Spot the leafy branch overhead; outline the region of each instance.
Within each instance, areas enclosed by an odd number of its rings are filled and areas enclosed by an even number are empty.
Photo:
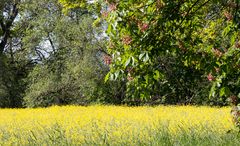
[[[101,20],[107,22],[108,27],[106,31],[109,38],[109,44],[108,51],[112,56],[111,70],[106,79],[114,79],[118,78],[127,80],[127,86],[129,95],[133,98],[150,98],[154,96],[154,88],[158,87],[169,86],[170,81],[168,69],[174,67],[168,62],[162,61],[166,56],[179,60],[173,65],[176,67],[184,67],[202,72],[201,74],[202,78],[207,79],[212,85],[209,96],[214,97],[218,95],[223,96],[229,96],[231,95],[240,96],[239,89],[240,81],[239,77],[240,69],[239,55],[240,47],[240,13],[239,11],[240,7],[239,0],[216,0],[212,1],[208,0],[189,0],[185,1],[179,0],[174,1],[168,0],[150,0],[144,1],[138,0],[130,1],[108,0],[99,0],[92,3],[84,3],[84,1],[72,1],[68,0],[63,1],[59,0],[68,8],[77,3],[81,6],[90,5],[98,5],[101,9],[97,9],[98,15]]]

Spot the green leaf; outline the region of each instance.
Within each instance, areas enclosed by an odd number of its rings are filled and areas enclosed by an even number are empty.
[[[143,101],[145,98],[145,94],[140,94],[140,99]]]
[[[149,75],[148,75],[144,76],[144,78],[147,85],[149,82]]]
[[[111,73],[110,72],[105,76],[104,81],[106,83],[108,81]]]
[[[144,52],[145,53],[141,53],[139,56],[139,60],[141,60],[146,53]]]
[[[121,72],[117,71],[113,74],[115,75],[115,79],[116,81],[118,77],[120,73]]]
[[[222,35],[223,37],[228,35],[228,34],[231,30],[231,25],[229,25],[223,30]]]
[[[158,70],[157,69],[154,73],[153,79],[154,78],[156,80],[158,80],[160,78],[160,74]]]
[[[234,33],[232,36],[230,41],[231,45],[234,45],[237,37],[237,33]]]
[[[130,64],[131,60],[131,56],[130,59],[129,57],[125,64],[125,68],[126,67]]]
[[[132,65],[134,66],[135,65],[135,61],[134,57],[130,57],[132,58]]]
[[[111,73],[110,76],[110,80],[114,80],[114,74]]]
[[[217,86],[216,82],[214,82],[210,90],[209,96],[209,100],[211,97],[215,97],[216,91],[216,84]]]
[[[230,94],[230,89],[227,87],[222,87],[220,90],[220,94],[219,92],[220,96],[220,97],[227,96]]]
[[[143,62],[145,62],[149,61],[149,56],[147,52],[143,60]]]

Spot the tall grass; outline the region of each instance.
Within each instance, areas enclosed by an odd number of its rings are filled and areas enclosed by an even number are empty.
[[[197,145],[201,146],[218,145],[231,145],[235,146],[240,145],[240,134],[238,134],[231,121],[230,113],[230,108],[213,108],[207,107],[175,106],[141,107],[128,107],[106,106],[96,106],[82,107],[69,106],[65,107],[57,107],[33,109],[0,109],[0,145],[54,145],[58,146],[65,145],[136,145],[154,145],[158,146],[165,145]]]

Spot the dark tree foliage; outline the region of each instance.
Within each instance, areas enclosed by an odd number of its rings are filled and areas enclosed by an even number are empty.
[[[27,75],[29,71],[30,71],[34,64],[31,59],[26,58],[22,54],[24,49],[22,47],[21,40],[22,36],[22,32],[24,28],[23,26],[20,27],[18,21],[20,0],[2,0],[0,6],[0,107],[22,107],[22,100],[25,88],[26,88],[26,84],[23,80]]]
[[[108,28],[106,31],[109,37],[109,42],[108,53],[112,54],[111,69],[106,79],[114,80],[118,79],[127,81],[126,100],[141,103],[145,101],[157,100],[178,103],[202,103],[224,105],[227,98],[231,96],[240,96],[239,91],[239,53],[239,20],[240,16],[239,7],[239,0],[189,0],[185,1],[179,0],[174,1],[168,0],[149,0],[145,1],[137,0],[124,1],[114,0],[97,0],[92,5],[80,0],[59,0],[66,8],[79,7],[97,8],[99,18],[95,23],[103,21],[107,22]]]
[[[94,28],[92,25],[95,18],[93,14],[84,8],[73,8],[68,11],[64,12],[62,7],[57,0],[41,0],[37,1],[25,1],[22,6],[25,11],[22,13],[27,14],[24,19],[27,19],[29,28],[25,33],[26,35],[23,39],[24,45],[31,53],[38,51],[41,57],[40,61],[29,75],[27,81],[29,84],[24,99],[24,105],[28,107],[36,107],[40,106],[44,107],[54,105],[81,104],[85,105],[91,102],[120,103],[124,90],[119,82],[109,83],[104,84],[104,78],[109,70],[106,60],[109,56],[105,53],[105,39],[101,26]]]

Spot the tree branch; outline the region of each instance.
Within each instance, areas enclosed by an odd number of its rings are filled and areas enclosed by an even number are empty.
[[[17,1],[14,5],[13,3],[13,7],[11,12],[10,13],[9,11],[10,15],[9,19],[7,19],[5,24],[4,25],[4,20],[1,21],[0,24],[2,28],[3,32],[3,36],[0,44],[0,54],[2,54],[4,50],[7,43],[8,39],[10,36],[10,29],[12,26],[14,21],[18,14],[18,9],[17,7],[18,3]]]
[[[48,33],[48,39],[52,48],[54,53],[56,52],[56,50],[54,44],[52,40],[49,32]]]

